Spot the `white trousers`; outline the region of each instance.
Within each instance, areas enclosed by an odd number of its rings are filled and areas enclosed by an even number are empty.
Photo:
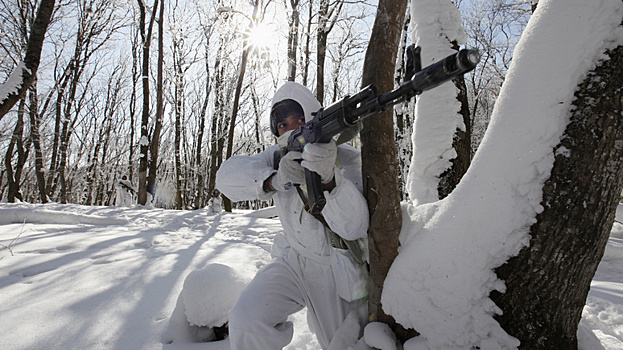
[[[351,310],[357,309],[362,301],[347,302],[338,296],[331,267],[305,259],[291,252],[288,258],[290,264],[281,258],[276,259],[260,270],[244,291],[229,315],[229,335],[231,350],[264,350],[281,349],[291,342],[293,335],[293,324],[287,320],[288,316],[299,311],[306,306],[308,310],[307,318],[310,329],[315,333],[322,348],[327,349],[335,333]],[[297,261],[292,265],[292,259]]]
[[[128,192],[125,190],[121,189],[117,189],[116,206],[131,206],[132,204],[132,195]]]

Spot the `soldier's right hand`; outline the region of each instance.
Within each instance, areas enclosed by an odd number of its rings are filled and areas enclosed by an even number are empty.
[[[271,179],[271,187],[278,191],[285,191],[290,189],[294,184],[303,184],[305,181],[305,172],[300,163],[302,156],[301,152],[291,151],[281,158],[278,171]]]

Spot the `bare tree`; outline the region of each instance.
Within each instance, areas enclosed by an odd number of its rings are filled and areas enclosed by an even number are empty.
[[[93,150],[90,156],[86,177],[86,183],[87,187],[83,203],[87,205],[100,204],[103,197],[102,191],[103,189],[101,175],[100,177],[102,166],[107,158],[107,153],[113,127],[115,114],[119,106],[121,96],[120,96],[123,85],[125,82],[123,78],[123,62],[120,62],[110,75],[106,88],[104,107],[102,113],[103,119],[100,123],[98,118],[94,118],[98,125],[94,128],[98,131],[93,133]]]
[[[288,48],[288,66],[287,81],[295,81],[296,76],[297,64],[297,59],[299,27],[300,23],[299,8],[299,0],[291,0],[289,1],[291,8],[291,14],[289,20]]]
[[[242,56],[239,65],[233,103],[231,110],[231,114],[228,121],[229,123],[226,154],[225,159],[231,157],[233,150],[234,135],[237,118],[244,79],[249,54],[250,50],[254,49],[250,43],[245,39],[243,45]],[[259,0],[254,0],[253,5],[253,12],[248,30],[251,31],[256,26],[257,26],[262,16],[260,15]],[[224,206],[226,211],[231,211],[231,203],[226,196],[224,199]],[[266,6],[270,1],[263,5]]]
[[[200,111],[195,154],[195,161],[193,167],[196,171],[197,176],[196,183],[196,188],[194,208],[198,209],[203,206],[207,200],[204,195],[205,189],[205,168],[202,164],[203,160],[203,141],[206,130],[206,120],[211,91],[211,82],[209,54],[210,52],[210,40],[215,28],[213,24],[215,20],[211,18],[204,19],[201,15],[199,19],[201,26],[204,42],[204,66],[206,74],[205,81],[205,94]]]
[[[333,67],[331,74],[332,79],[331,84],[332,86],[331,97],[332,103],[347,94],[353,90],[349,85],[354,80],[359,84],[359,79],[348,79],[347,74],[353,70],[352,60],[356,58],[360,58],[367,45],[368,37],[363,38],[357,24],[365,18],[365,13],[358,13],[358,14],[350,16],[342,21],[336,23],[338,31],[337,40],[327,48],[330,56]]]
[[[324,71],[328,36],[338,19],[344,3],[344,0],[338,0],[333,3],[328,0],[320,0],[320,5],[318,13],[317,40],[317,63],[316,86],[316,96],[319,102],[322,104],[324,103]]]
[[[215,186],[215,177],[218,167],[222,161],[224,140],[227,132],[226,126],[228,125],[228,115],[226,106],[228,99],[228,92],[229,88],[227,84],[226,73],[226,67],[227,65],[226,58],[229,53],[227,44],[229,39],[225,33],[221,33],[219,39],[219,47],[213,70],[215,72],[214,81],[214,113],[212,117],[210,141],[210,160],[209,165],[208,188],[212,190]],[[225,15],[225,21],[228,21],[228,15]]]
[[[26,106],[26,94],[19,102],[15,126],[5,155],[5,171],[7,178],[8,191],[7,194],[7,201],[12,203],[17,199],[22,201],[23,199],[20,188],[20,181],[23,169],[28,156],[30,139],[26,139],[26,146],[23,138],[24,128],[24,117]],[[7,15],[12,19],[8,21],[15,31],[16,38],[9,44],[15,52],[15,55],[8,47],[4,50],[11,56],[22,56],[25,51],[27,45],[30,28],[34,19],[33,9],[34,5],[29,2],[23,1],[18,3],[13,14],[10,10]],[[13,65],[18,66],[17,58],[13,58]],[[32,102],[32,89],[30,89],[31,94],[30,96]],[[18,158],[14,161],[15,155]]]
[[[228,129],[227,147],[226,154],[226,159],[231,157],[233,149],[234,134],[237,118],[244,79],[249,53],[251,49],[253,49],[252,45],[245,39],[243,43],[243,47],[241,59],[239,64],[238,73],[234,95],[233,105],[231,110],[230,125]],[[253,7],[253,12],[250,24],[248,30],[251,31],[254,27],[258,25],[259,18],[262,18],[259,14],[259,0],[254,0]]]
[[[48,203],[48,198],[45,189],[45,181],[43,161],[43,154],[41,146],[41,137],[40,132],[41,116],[38,112],[38,102],[36,82],[31,85],[29,114],[30,120],[30,135],[35,153],[35,171],[39,196],[41,203]]]
[[[75,125],[80,117],[81,106],[87,92],[89,85],[96,73],[97,69],[89,69],[88,64],[96,52],[102,48],[119,28],[123,25],[121,20],[116,17],[114,6],[105,1],[97,0],[85,0],[75,4],[78,14],[77,33],[75,43],[74,53],[67,67],[65,76],[67,89],[58,90],[57,117],[57,123],[60,122],[60,135],[55,135],[58,139],[58,167],[54,169],[56,176],[52,189],[60,183],[60,201],[66,204],[71,186],[68,184],[67,172],[69,144]],[[84,80],[84,73],[89,73]],[[78,90],[80,86],[82,93]]]
[[[127,172],[129,181],[133,182],[134,176],[134,166],[135,136],[136,132],[135,128],[136,122],[136,108],[138,84],[140,79],[139,70],[140,47],[139,46],[139,33],[135,25],[132,25],[132,37],[131,41],[132,55],[131,84],[132,88],[128,106],[130,121],[130,133],[128,151],[129,149]]]
[[[172,49],[173,76],[174,92],[172,100],[174,107],[175,121],[174,136],[175,172],[176,194],[176,208],[181,209],[185,208],[189,200],[186,186],[188,174],[184,170],[188,168],[182,160],[183,155],[182,151],[187,142],[183,142],[186,138],[182,136],[186,129],[185,86],[186,84],[185,77],[188,71],[196,61],[196,57],[191,56],[197,51],[192,45],[192,41],[188,44],[190,37],[187,33],[188,29],[186,25],[187,16],[183,8],[176,2],[171,11],[171,20],[170,33]]]
[[[5,162],[8,185],[8,191],[7,198],[8,202],[13,203],[17,199],[21,201],[23,199],[20,190],[20,182],[21,176],[29,151],[29,141],[25,146],[23,139],[24,120],[25,108],[25,99],[21,99],[19,104],[16,125],[5,156]],[[14,168],[12,162],[14,152],[17,152],[18,157]]]
[[[157,67],[156,90],[156,113],[154,127],[149,146],[149,171],[147,179],[147,188],[153,197],[155,193],[156,178],[158,163],[158,158],[160,146],[160,140],[163,123],[164,108],[163,85],[164,46],[164,0],[160,0],[160,5],[158,20],[158,50]]]
[[[518,2],[510,0],[497,0],[488,2],[470,2],[460,5],[464,20],[464,26],[468,36],[467,46],[480,49],[481,55],[481,61],[474,71],[467,78],[466,83],[467,87],[473,133],[472,138],[472,154],[476,150],[485,131],[492,112],[495,100],[498,95],[511,61],[514,48],[530,16],[530,2]]]
[[[143,50],[142,71],[142,85],[143,99],[141,129],[141,138],[139,142],[140,146],[139,161],[139,186],[138,203],[142,205],[146,205],[147,199],[148,186],[147,179],[147,171],[149,163],[149,136],[150,102],[149,76],[150,56],[150,49],[152,37],[153,25],[155,21],[159,0],[154,0],[152,14],[148,24],[147,21],[147,9],[142,0],[137,0],[140,12],[140,17],[139,28]]]
[[[368,307],[371,318],[389,324],[400,339],[405,340],[411,335],[382,310],[381,295],[385,278],[390,267],[398,252],[399,243],[398,238],[401,228],[400,192],[398,182],[398,171],[397,150],[395,140],[386,136],[394,134],[392,110],[388,110],[375,117],[364,120],[364,127],[361,132],[362,150],[362,163],[364,190],[370,213],[370,225],[368,234],[370,271]],[[407,4],[407,0],[380,0],[378,7],[376,17],[365,59],[362,83],[363,87],[374,82],[380,91],[391,91],[394,86],[394,73],[396,65],[396,58]],[[388,18],[394,19],[388,22]]]
[[[0,120],[19,100],[23,98],[35,78],[39,66],[42,49],[46,31],[51,19],[52,14],[55,4],[55,0],[41,0],[37,13],[31,28],[25,55],[24,56],[23,63],[17,66],[8,81],[2,85],[3,91],[6,85],[8,93],[4,96],[0,96]]]
[[[611,30],[599,29],[607,33],[620,29],[622,19],[605,16],[597,10],[581,19],[576,17],[560,18],[560,11],[571,6],[564,1],[550,1],[548,10],[540,13],[524,43],[522,60],[514,60],[515,74],[504,82],[509,99],[499,99],[497,132],[508,126],[523,135],[532,131],[539,136],[530,136],[529,140],[536,141],[535,147],[520,141],[515,144],[499,137],[505,133],[492,134],[490,147],[481,150],[481,165],[488,170],[485,179],[479,176],[480,168],[463,180],[463,189],[478,186],[491,186],[491,191],[454,191],[451,199],[436,203],[437,212],[418,222],[422,230],[416,229],[412,234],[426,233],[429,238],[444,234],[450,239],[438,245],[452,252],[456,247],[446,245],[456,234],[488,240],[498,235],[501,248],[515,246],[504,255],[488,252],[496,258],[486,259],[482,266],[502,265],[494,270],[503,282],[495,281],[490,295],[483,295],[487,309],[507,334],[517,339],[521,349],[577,349],[577,331],[590,286],[608,240],[623,185],[622,109],[623,51],[620,41],[613,47],[609,36],[592,35],[590,39],[574,40],[577,32],[561,37],[558,30],[550,30],[553,25],[584,32],[596,24],[594,18],[608,18]],[[417,314],[416,308],[406,310],[400,317],[406,326],[419,326],[431,335],[441,328],[440,337],[450,319],[475,320],[456,311],[465,305],[454,300],[446,305],[433,307],[439,310],[425,320],[439,318],[436,322],[421,322],[414,317],[408,321],[403,316]],[[517,201],[529,213],[517,222],[510,218],[499,226],[487,219],[499,212],[496,207],[507,201]],[[543,85],[563,89],[563,93],[554,98],[530,92],[523,98],[512,92],[525,90],[526,84]],[[513,159],[529,158],[527,162],[518,164],[514,170],[500,155],[499,148],[516,150],[519,145],[526,146]],[[534,130],[525,114],[538,115],[534,119],[544,119],[566,128],[553,127],[551,131]],[[444,278],[443,286],[452,285],[452,271],[461,261],[456,261],[433,275]],[[552,64],[559,55],[569,55],[576,50],[583,53],[555,69]],[[532,101],[543,101],[543,111],[523,112],[521,106]],[[431,247],[424,239],[404,252],[412,255]],[[535,78],[522,73],[548,71],[558,69],[552,76]],[[398,318],[403,298],[397,297],[389,307]],[[465,210],[477,197],[487,204],[479,210]],[[578,69],[590,70],[577,87],[573,83],[582,76]],[[579,76],[567,80],[563,72],[576,71]],[[397,269],[419,263],[418,259],[408,259],[409,263],[400,267],[395,263]],[[517,170],[531,175],[511,179]],[[461,342],[476,333],[467,330],[461,337]],[[500,311],[492,311],[488,298],[494,301]],[[526,182],[530,190],[515,191]],[[480,236],[487,228],[491,230],[490,237]],[[587,68],[586,61],[595,63],[596,69]],[[460,268],[456,275],[464,279],[465,272]],[[608,45],[609,50],[601,53],[601,45]],[[551,48],[533,42],[552,43]],[[528,50],[540,49],[538,57]],[[621,7],[621,1],[617,3],[607,10]],[[442,296],[431,303],[444,303]],[[548,109],[557,104],[563,104],[559,109]],[[386,288],[395,282],[386,279]],[[414,210],[430,210],[425,205]],[[464,322],[458,322],[456,326],[466,328]],[[431,293],[443,291],[442,285]],[[459,231],[449,233],[449,226]],[[596,57],[606,58],[597,63]]]
[[[303,52],[302,63],[302,84],[307,87],[308,84],[309,74],[309,70],[311,58],[311,37],[312,25],[314,16],[313,5],[313,1],[309,0],[307,24],[306,29],[304,33],[305,39],[305,43]]]

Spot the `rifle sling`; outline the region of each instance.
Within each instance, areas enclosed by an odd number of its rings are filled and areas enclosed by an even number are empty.
[[[295,186],[300,197],[304,205],[304,210],[312,215],[325,226],[326,230],[330,233],[330,239],[332,247],[339,249],[347,250],[348,247],[344,239],[330,229],[328,224],[324,218],[321,213],[315,214],[311,213],[311,208],[307,197],[299,185]]]

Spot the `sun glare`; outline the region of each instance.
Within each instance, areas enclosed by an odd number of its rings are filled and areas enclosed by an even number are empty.
[[[263,49],[274,49],[277,43],[277,32],[268,25],[261,23],[254,26],[249,30],[247,38],[248,42],[248,45],[256,49],[262,50]]]

